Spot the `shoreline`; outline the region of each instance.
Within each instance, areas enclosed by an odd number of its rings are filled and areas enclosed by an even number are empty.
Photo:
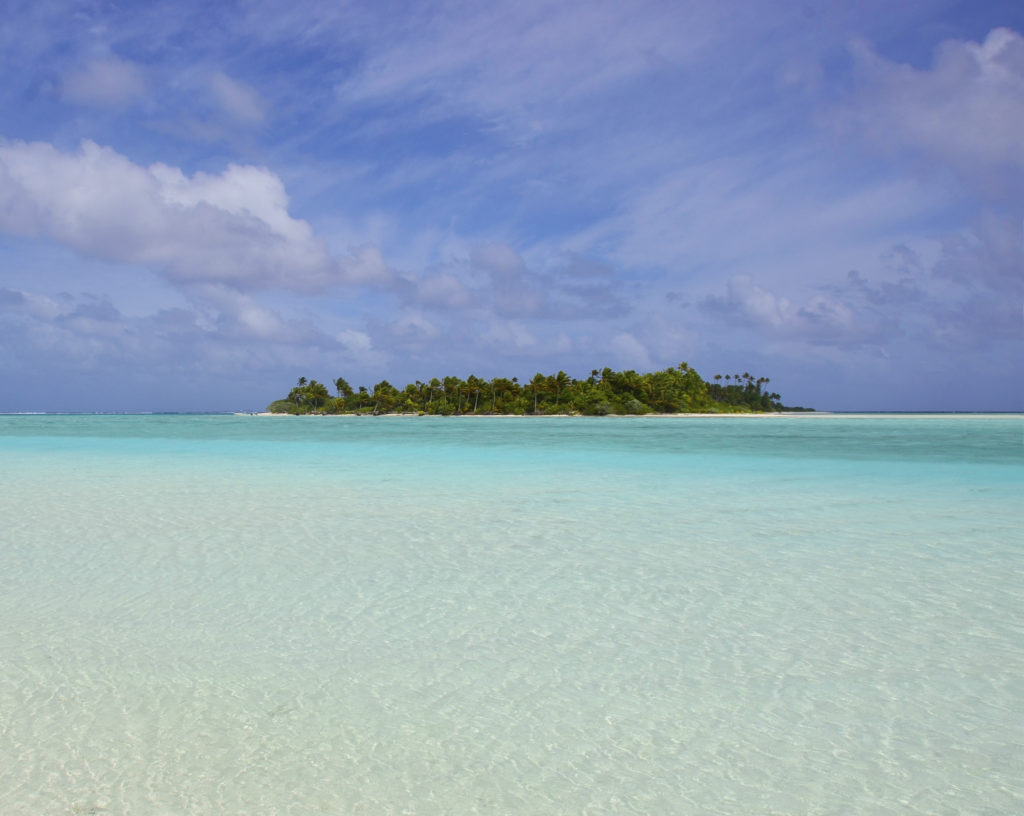
[[[575,414],[453,414],[448,416],[411,413],[356,414],[352,413],[326,414],[296,414],[261,412],[235,412],[234,416],[314,418],[371,418],[400,417],[415,418],[439,416],[445,419],[479,418],[488,419],[556,419],[561,418],[614,420],[643,418],[672,419],[695,419],[728,418],[732,419],[807,418],[875,419],[879,418],[896,419],[960,418],[981,419],[988,418],[1001,419],[1017,417],[1024,419],[1024,412],[916,412],[912,413],[892,412],[870,412],[796,411],[791,412],[723,413],[678,413],[666,414],[658,413],[627,415],[610,414],[603,416]]]
[[[723,413],[687,413],[611,414],[600,416],[592,415],[560,413],[556,414],[453,414],[447,415],[406,412],[400,413],[391,412],[378,414],[366,413],[313,413],[299,414],[264,412],[234,412],[234,416],[277,417],[312,417],[327,418],[360,417],[380,418],[387,417],[407,417],[411,418],[438,417],[449,419],[476,418],[542,419],[549,418],[602,419],[655,418],[758,417],[779,417],[798,416],[808,414],[824,414],[828,412],[779,412]]]
[[[272,414],[266,411],[254,412],[232,412],[235,417],[282,417],[334,419],[349,417],[379,419],[389,417],[395,418],[402,417],[417,419],[425,417],[438,417],[442,419],[502,419],[535,420],[552,419],[606,420],[652,419],[676,420],[681,419],[793,419],[801,418],[866,420],[875,419],[911,420],[930,419],[1011,419],[1017,417],[1024,420],[1024,412],[1008,411],[1003,412],[981,411],[975,413],[961,411],[939,412],[791,411],[767,412],[744,414],[608,414],[602,417],[579,414],[454,414],[447,415],[410,413],[396,414]]]

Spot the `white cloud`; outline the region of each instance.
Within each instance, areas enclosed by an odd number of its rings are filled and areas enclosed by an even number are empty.
[[[44,321],[53,320],[65,312],[60,303],[53,298],[35,293],[9,289],[0,289],[0,311],[15,312],[21,312],[30,317]]]
[[[811,255],[820,260],[824,253],[840,258],[872,241],[888,242],[903,234],[904,225],[949,205],[914,178],[878,178],[867,173],[853,180],[837,178],[827,158],[819,150],[807,149],[708,160],[673,168],[628,194],[618,212],[605,219],[595,221],[566,241],[567,245],[583,253],[604,251],[623,267],[680,270],[733,270],[764,266],[766,258],[777,265],[791,264],[793,257]]]
[[[377,377],[390,361],[389,353],[376,347],[370,335],[362,330],[347,328],[337,333],[334,339],[340,347],[340,353],[332,353],[329,360],[329,365],[334,366],[341,362],[349,366],[372,372],[371,377]]]
[[[618,366],[643,370],[650,370],[652,366],[650,355],[647,349],[631,332],[620,332],[613,336],[608,343],[608,348]]]
[[[288,323],[275,312],[257,303],[248,295],[227,287],[207,284],[193,291],[193,295],[200,307],[206,310],[212,305],[217,311],[210,322],[210,326],[229,336],[259,341],[290,342],[309,341],[313,332],[296,322]]]
[[[351,248],[349,254],[340,260],[340,268],[344,275],[346,282],[356,284],[379,285],[387,285],[394,282],[395,276],[378,248],[370,244],[364,244]]]
[[[437,340],[442,334],[441,329],[433,322],[418,312],[406,312],[399,319],[392,323],[390,328],[394,335],[404,340],[410,340],[418,342]]]
[[[469,306],[473,300],[473,294],[455,275],[448,273],[443,273],[427,277],[418,282],[416,294],[417,301],[425,306],[439,308],[463,308]]]
[[[860,42],[852,48],[864,85],[847,115],[880,145],[921,150],[967,173],[1008,166],[1024,170],[1024,46],[1024,37],[1006,28],[993,29],[982,43],[949,39],[937,51],[934,67],[923,71],[885,59]]]
[[[337,334],[336,339],[343,347],[350,351],[357,352],[366,352],[372,350],[372,343],[370,337],[366,333],[356,330],[350,329],[346,329]]]
[[[211,175],[200,172],[189,178],[179,169],[156,163],[148,169],[158,186],[158,194],[162,201],[185,210],[193,210],[201,205],[209,205],[236,217],[254,217],[268,226],[272,232],[294,243],[302,244],[313,239],[312,229],[307,222],[294,219],[287,213],[288,197],[281,180],[264,167],[230,165],[221,175]]]
[[[210,89],[222,109],[232,118],[243,124],[255,125],[261,123],[265,116],[265,104],[256,91],[248,85],[231,78],[220,72],[212,74],[210,81]]]
[[[486,271],[496,281],[508,282],[513,285],[518,284],[527,274],[526,265],[518,253],[510,247],[502,243],[491,242],[474,247],[470,258],[472,266]]]
[[[954,257],[943,256],[933,270],[904,268],[895,270],[897,278],[872,280],[853,270],[842,283],[820,286],[814,294],[801,301],[791,300],[756,283],[748,276],[735,276],[727,282],[724,294],[708,296],[699,303],[702,312],[741,336],[746,329],[760,342],[790,342],[796,348],[869,349],[884,356],[892,346],[924,348],[972,352],[998,349],[1002,344],[1024,341],[1024,326],[1019,295],[1021,283],[1015,283],[1017,295],[1013,295],[1002,280],[996,285],[975,273],[974,264],[991,249],[976,239],[968,240],[968,248],[954,247]],[[944,266],[954,264],[955,273],[946,273]],[[957,254],[962,250],[968,255],[966,260]]]
[[[181,170],[160,163],[144,168],[112,150],[85,140],[77,152],[64,153],[45,143],[0,143],[0,231],[55,240],[93,258],[153,266],[178,283],[220,283],[243,289],[273,287],[312,292],[355,278],[365,279],[380,275],[379,258],[370,273],[362,256],[339,263],[330,257],[308,223],[290,216],[284,184],[272,171],[261,167],[231,165],[222,173],[185,175]]]
[[[113,56],[89,60],[63,76],[62,90],[65,98],[77,104],[102,107],[116,107],[134,103],[146,98],[146,85],[141,68],[136,64]]]
[[[741,327],[752,328],[764,339],[789,340],[816,345],[843,347],[870,345],[878,346],[903,333],[904,311],[907,304],[917,296],[910,287],[901,290],[898,297],[891,294],[895,287],[872,289],[858,273],[850,273],[846,285],[823,287],[825,291],[811,296],[802,304],[772,292],[755,283],[748,275],[734,276],[726,283],[726,294],[710,296],[702,301],[701,308],[706,313],[737,329]],[[879,309],[876,292],[884,290],[889,297]]]
[[[133,316],[126,315],[105,296],[86,294],[47,296],[23,290],[0,288],[0,346],[11,352],[8,368],[38,365],[65,376],[97,365],[116,377],[120,367],[152,373],[201,369],[233,376],[250,376],[266,368],[332,365],[334,361],[358,359],[369,365],[380,365],[387,356],[374,350],[368,334],[349,328],[330,336],[319,327],[321,320],[287,314],[258,301],[254,296],[220,285],[206,284],[190,288],[189,308],[162,309]]]
[[[550,283],[529,270],[521,256],[509,246],[499,243],[488,243],[474,247],[470,253],[469,262],[470,274],[482,278],[482,285],[477,294],[478,300],[487,304],[495,313],[504,317],[522,318],[541,317],[549,308]]]
[[[486,327],[481,333],[481,339],[490,346],[506,353],[516,353],[526,351],[531,351],[537,348],[538,340],[527,328],[517,321],[496,319],[488,322]]]
[[[987,288],[998,294],[1021,300],[1024,296],[1024,219],[1018,216],[1002,216],[989,212],[980,216],[970,228],[944,238],[942,255],[935,268],[936,275],[975,288]]]
[[[825,286],[801,303],[759,287],[749,275],[737,275],[728,280],[725,296],[712,296],[702,301],[700,308],[732,325],[756,329],[763,339],[788,340],[820,346],[848,347],[867,346],[878,347],[906,333],[907,328],[923,313],[924,295],[909,278],[905,277],[895,284],[887,282],[871,286],[858,272],[850,272],[845,283],[838,286]]]
[[[406,295],[416,308],[446,310],[459,309],[491,314],[505,319],[552,320],[582,320],[618,315],[627,308],[615,292],[614,272],[609,267],[578,254],[561,252],[546,256],[543,252],[528,265],[524,258],[507,244],[490,242],[471,246],[424,276],[409,275],[404,278]]]
[[[337,88],[344,102],[389,99],[411,99],[419,115],[448,115],[454,112],[476,114],[516,131],[520,139],[528,139],[552,127],[573,105],[620,87],[661,67],[688,60],[707,45],[720,19],[713,3],[697,3],[668,12],[658,3],[625,6],[608,0],[591,0],[585,3],[460,4],[450,8],[409,7],[399,23],[373,26],[380,35],[363,69]]]
[[[786,298],[778,296],[756,285],[749,276],[742,275],[734,277],[728,281],[726,299],[719,304],[737,312],[746,318],[760,325],[776,329],[784,329],[792,324],[797,314],[797,307]]]

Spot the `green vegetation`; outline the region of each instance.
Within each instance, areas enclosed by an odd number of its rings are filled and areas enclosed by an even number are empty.
[[[400,389],[383,380],[369,390],[363,385],[354,390],[342,376],[334,380],[335,397],[323,383],[301,377],[286,398],[271,403],[267,410],[273,413],[302,414],[366,414],[409,413],[439,415],[492,414],[542,415],[571,414],[601,416],[691,412],[704,413],[743,413],[806,409],[783,407],[778,394],[764,390],[769,378],[754,378],[749,374],[717,375],[710,384],[685,362],[676,367],[650,373],[593,369],[587,379],[573,379],[562,370],[552,376],[538,373],[524,384],[515,377],[484,379],[471,375],[464,380],[452,376],[409,384]]]

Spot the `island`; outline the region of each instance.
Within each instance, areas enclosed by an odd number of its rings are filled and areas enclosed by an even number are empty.
[[[335,395],[320,381],[300,377],[286,398],[276,400],[267,407],[268,413],[299,415],[357,414],[476,415],[579,415],[590,416],[701,413],[757,413],[814,410],[800,407],[786,407],[780,402],[781,396],[766,389],[770,381],[768,377],[753,377],[750,373],[717,375],[709,383],[685,362],[661,371],[641,373],[631,370],[593,369],[585,379],[574,379],[562,370],[548,376],[538,372],[531,380],[521,383],[517,377],[484,379],[471,375],[464,380],[454,376],[413,382],[399,389],[384,379],[369,389],[362,385],[354,390],[342,376],[333,380]]]

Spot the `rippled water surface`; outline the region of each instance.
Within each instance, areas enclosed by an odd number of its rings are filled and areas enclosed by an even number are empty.
[[[1024,812],[1024,490],[1024,420],[1018,416],[526,419],[0,416],[0,814],[764,814],[1010,814]]]

